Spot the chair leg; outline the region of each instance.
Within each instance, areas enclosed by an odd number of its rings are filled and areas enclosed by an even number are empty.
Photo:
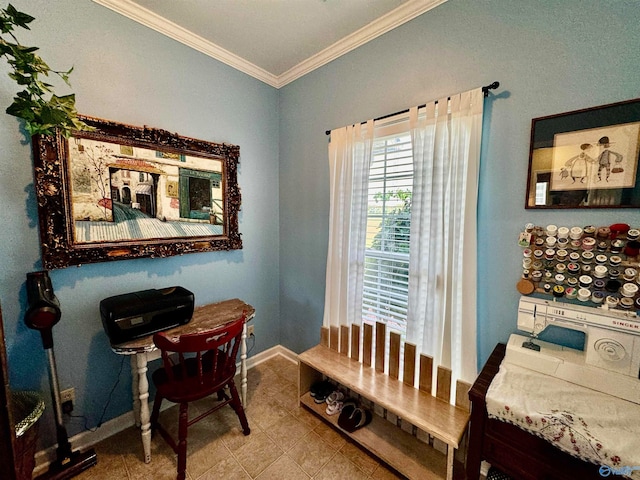
[[[243,433],[245,436],[250,434],[250,429],[243,406],[233,380],[228,383],[231,395],[231,400],[230,404],[239,418],[243,431]]]
[[[178,435],[179,439],[177,452],[178,456],[178,462],[177,469],[178,471],[177,480],[185,480],[186,474],[187,446],[188,413],[188,403],[185,402],[180,404],[179,411],[179,424]]]
[[[156,430],[158,422],[161,404],[163,399],[163,397],[156,392],[152,414],[150,420],[151,426],[151,430],[152,434]]]

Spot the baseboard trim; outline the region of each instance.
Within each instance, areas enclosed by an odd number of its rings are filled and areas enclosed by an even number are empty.
[[[85,431],[78,434],[69,439],[72,446],[73,451],[85,451],[101,441],[114,435],[134,425],[133,409],[119,416],[104,423],[95,431]],[[278,356],[297,364],[298,355],[294,352],[280,345],[273,347],[248,358],[247,359],[247,370],[251,369],[268,360]],[[38,451],[35,455],[35,460],[36,466],[33,473],[34,478],[47,470],[51,462],[55,460],[57,444],[46,449]],[[167,402],[162,409],[169,408],[173,405]],[[150,410],[154,403],[150,402]],[[238,370],[240,365],[238,362]]]
[[[247,369],[252,368],[274,357],[281,356],[293,363],[297,364],[298,360],[298,355],[294,352],[280,345],[277,345],[273,347],[248,358],[247,359]]]

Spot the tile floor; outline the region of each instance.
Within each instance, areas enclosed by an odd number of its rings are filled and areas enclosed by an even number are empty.
[[[238,418],[230,407],[225,407],[189,428],[188,441],[187,480],[229,479],[234,480],[293,480],[320,479],[324,480],[395,479],[403,478],[306,410],[297,405],[297,364],[279,355],[249,370],[246,412],[252,434],[246,437],[242,434]],[[146,465],[142,460],[142,447],[138,428],[131,427],[95,445],[98,464],[75,478],[79,480],[99,479],[112,480],[167,480],[176,478],[176,456],[159,435],[154,435],[152,442],[152,462]],[[177,407],[173,406],[161,413],[161,422],[177,431]],[[196,402],[190,409],[190,415],[203,405]]]

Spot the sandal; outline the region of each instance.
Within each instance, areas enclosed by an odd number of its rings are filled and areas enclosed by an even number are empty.
[[[353,416],[358,417],[358,413],[360,414],[357,422],[355,426],[355,430],[363,427],[371,423],[372,419],[372,415],[371,411],[363,408],[357,410]]]
[[[352,420],[350,418],[358,407],[356,400],[352,399],[348,399],[343,402],[343,406],[338,419],[338,426],[344,430],[348,431],[349,424]]]
[[[338,424],[341,428],[350,433],[369,424],[372,420],[372,415],[369,410],[357,407],[347,410],[345,406],[338,420]]]

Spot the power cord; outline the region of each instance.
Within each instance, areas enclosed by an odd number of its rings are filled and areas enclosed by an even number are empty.
[[[248,348],[247,352],[247,356],[249,355],[255,346],[256,342],[255,334],[253,333],[252,332],[249,336],[249,338],[253,340],[252,345]]]
[[[107,409],[112,399],[113,394],[120,381],[121,374],[123,370],[124,363],[127,357],[128,356],[122,356],[120,367],[117,376],[116,380],[114,384],[109,393],[108,399],[105,404],[101,415],[96,427],[92,428],[88,427],[88,418],[84,415],[68,415],[73,419],[82,419],[84,422],[84,429],[93,432],[97,431],[101,426],[103,422]]]

